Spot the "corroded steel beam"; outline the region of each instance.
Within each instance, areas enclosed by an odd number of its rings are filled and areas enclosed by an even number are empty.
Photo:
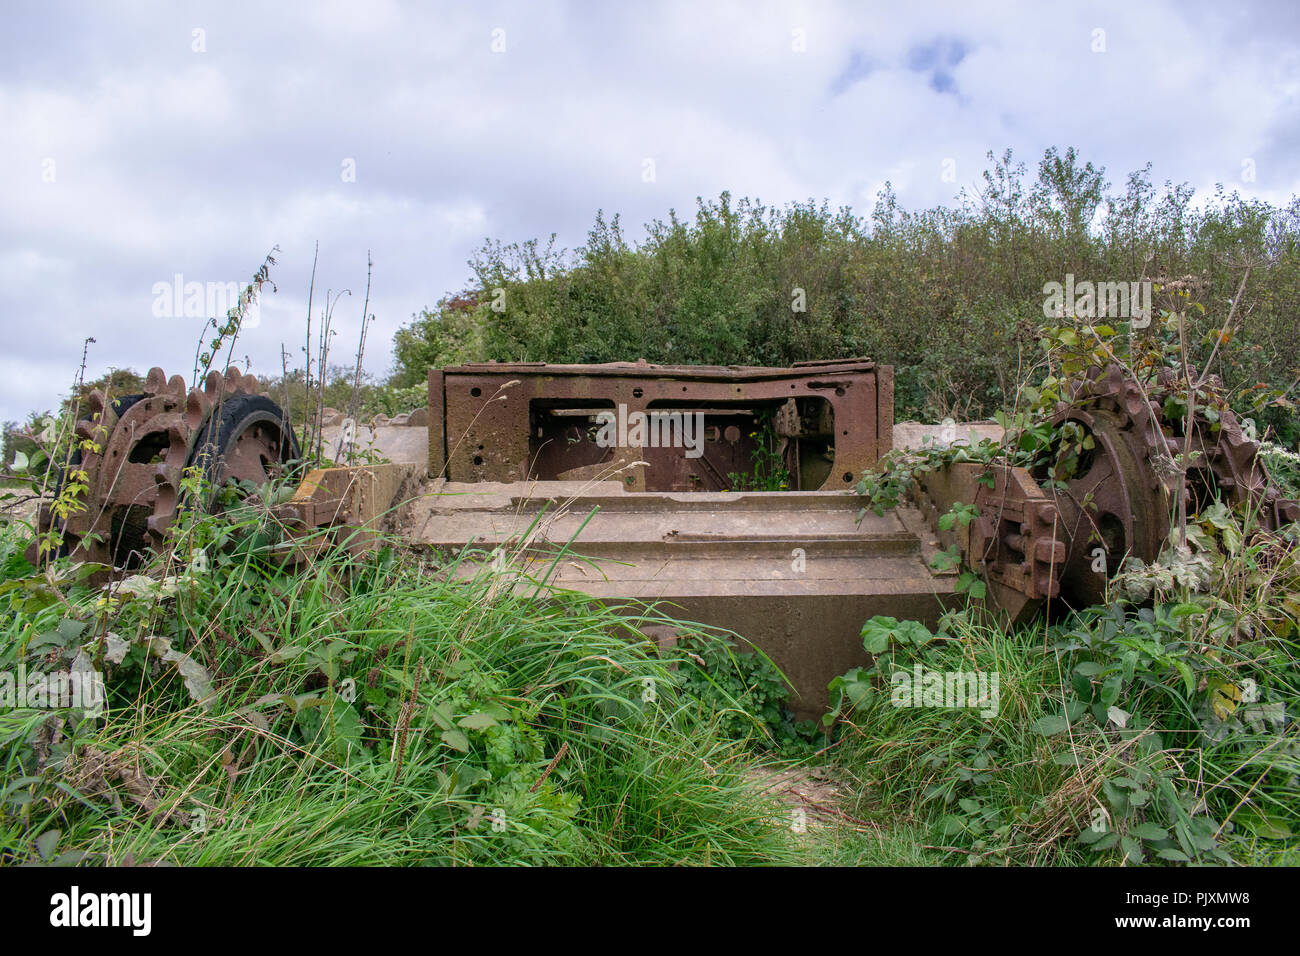
[[[542,363],[482,363],[429,371],[429,473],[457,481],[580,480],[616,477],[631,491],[720,491],[732,488],[731,474],[752,472],[759,440],[757,424],[767,418],[794,490],[847,489],[892,446],[893,370],[864,358],[774,368],[647,365],[643,362],[593,365],[550,365]],[[704,443],[700,456],[686,455],[679,443],[667,448],[650,437],[620,434],[620,444],[601,443],[597,425],[602,412],[621,421],[637,416],[702,416]]]

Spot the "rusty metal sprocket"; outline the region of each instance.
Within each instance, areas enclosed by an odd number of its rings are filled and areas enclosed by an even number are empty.
[[[94,562],[116,569],[137,565],[147,547],[159,545],[175,513],[180,476],[190,459],[196,437],[217,407],[237,395],[257,395],[258,381],[233,369],[208,375],[204,388],[187,391],[184,377],[168,375],[157,366],[149,371],[142,396],[119,416],[100,390],[92,391],[88,399],[90,415],[75,426],[78,440],[94,442],[82,452],[79,468],[86,474],[86,489],[80,496],[81,508],[75,508],[62,527],[66,551],[76,560]],[[41,531],[48,531],[53,525],[53,517],[44,515]]]
[[[185,469],[192,464],[199,439],[212,417],[227,402],[239,396],[254,396],[258,394],[258,381],[254,376],[241,374],[235,367],[228,367],[224,374],[214,370],[206,376],[203,388],[192,388],[186,396],[183,411],[178,420],[170,423],[167,432],[167,451],[164,459],[157,464],[153,477],[156,487],[151,516],[146,520],[151,546],[160,547],[168,529],[174,521],[181,494],[181,479]]]
[[[1259,445],[1245,436],[1233,413],[1225,408],[1212,421],[1202,408],[1194,417],[1190,437],[1162,417],[1166,400],[1178,393],[1180,376],[1172,369],[1161,370],[1155,383],[1145,389],[1115,366],[1094,370],[1071,386],[1067,400],[1059,405],[1052,424],[1077,423],[1092,440],[1093,448],[1081,455],[1074,473],[1053,491],[1067,552],[1066,564],[1061,573],[1062,597],[1074,607],[1102,602],[1105,597],[1106,582],[1129,556],[1149,563],[1156,559],[1169,535],[1178,485],[1178,455],[1191,462],[1182,493],[1188,515],[1194,515],[1218,498],[1232,507],[1249,506],[1262,528],[1273,529],[1297,518],[1297,505],[1279,497],[1258,457]],[[1207,385],[1216,389],[1222,386],[1213,378]]]

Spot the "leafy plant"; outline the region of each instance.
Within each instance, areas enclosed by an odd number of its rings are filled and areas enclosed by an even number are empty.
[[[804,749],[812,734],[811,722],[796,722],[788,705],[790,687],[784,676],[766,655],[756,649],[737,653],[725,640],[689,635],[679,639],[676,650],[686,658],[677,668],[683,694],[698,702],[702,713],[715,715],[720,729],[731,739],[752,742],[761,747],[795,753]]]
[[[728,478],[733,491],[780,491],[789,489],[790,476],[780,449],[780,441],[773,428],[775,415],[772,411],[762,410],[756,416],[756,427],[749,437],[755,440],[752,462],[753,470],[748,474],[729,473]]]

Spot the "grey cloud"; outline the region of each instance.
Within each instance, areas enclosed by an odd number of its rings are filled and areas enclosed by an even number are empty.
[[[329,2],[302,7],[253,3],[25,4],[6,12],[0,58],[0,420],[55,405],[71,381],[85,336],[93,336],[89,375],[115,365],[189,372],[202,320],[152,315],[152,286],[176,275],[216,283],[243,279],[275,244],[281,251],[261,323],[239,342],[257,373],[278,372],[282,341],[298,360],[313,244],[320,240],[318,288],[353,289],[336,314],[335,355],[349,355],[358,328],[367,249],[375,258],[370,370],[387,370],[391,335],[410,315],[467,283],[467,259],[487,236],[510,241],[557,233],[561,246],[580,245],[597,209],[620,213],[632,239],[641,223],[727,189],[779,204],[813,195],[868,212],[886,178],[910,207],[951,201],[959,188],[976,184],[986,150],[1011,146],[1030,166],[1046,146],[1077,144],[1116,181],[1150,159],[1156,179],[1189,180],[1203,191],[1219,180],[1278,202],[1300,187],[1294,156],[1297,77],[1294,12],[1262,6],[1227,14],[1214,5],[1112,2],[1076,9],[1024,2],[997,9],[913,4],[885,15],[858,4],[506,3],[480,5]],[[1258,181],[1240,182],[1241,158],[1258,157]],[[1091,30],[1106,29],[1107,53],[1089,52]],[[492,52],[493,30],[504,30],[505,53]],[[957,182],[941,177],[944,159],[954,159]],[[356,182],[340,178],[346,159],[356,163]],[[646,159],[655,161],[655,182],[641,179]],[[57,180],[41,181],[52,158]]]

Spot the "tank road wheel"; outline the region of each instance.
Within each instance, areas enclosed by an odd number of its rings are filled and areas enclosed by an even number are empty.
[[[266,455],[279,463],[297,457],[297,448],[278,405],[257,393],[258,383],[254,376],[242,375],[237,369],[228,368],[224,375],[215,371],[208,374],[203,389],[193,388],[185,398],[182,421],[168,432],[168,448],[164,462],[156,470],[157,491],[148,527],[151,542],[156,549],[161,547],[180,503],[181,481],[187,468],[198,465],[204,468],[204,477],[218,487],[229,476],[262,484],[273,474],[265,468],[257,469],[258,456],[248,454],[228,455],[228,439],[252,438],[260,432],[289,435],[289,444]],[[215,494],[202,506],[211,507]],[[261,418],[245,421],[254,412]]]
[[[66,470],[60,468],[55,486],[55,497],[61,497],[70,472],[84,469],[88,472],[97,469],[99,456],[92,452],[85,461],[80,440],[89,439],[102,443],[119,419],[144,397],[144,393],[121,396],[108,402],[98,389],[89,396],[87,412],[79,418],[76,429],[77,444],[69,456]],[[125,565],[145,546],[145,523],[147,516],[124,509],[109,516],[108,540],[87,544],[82,553],[91,560],[106,564]],[[64,557],[74,552],[81,543],[80,537],[63,521],[57,518],[46,504],[38,514],[38,530],[43,535],[58,527],[60,542],[55,557]],[[39,557],[37,545],[33,544],[27,556],[35,565]]]
[[[99,390],[88,396],[89,415],[76,424],[77,438],[95,442],[95,448],[71,459],[86,475],[86,490],[62,527],[65,552],[75,560],[93,562],[111,569],[130,569],[138,565],[149,547],[159,548],[175,515],[182,475],[188,465],[211,458],[216,464],[208,476],[224,482],[226,476],[262,484],[297,455],[297,445],[276,403],[257,394],[258,381],[233,369],[208,374],[203,387],[188,390],[182,376],[168,377],[161,368],[150,369],[143,394],[108,402]],[[38,518],[41,533],[52,531],[56,522],[47,506]]]
[[[290,463],[300,457],[298,443],[279,406],[271,399],[258,395],[240,395],[228,400],[211,416],[198,437],[188,463],[189,467],[200,467],[211,486],[213,500],[222,486],[230,480],[259,486],[284,475]]]
[[[121,508],[114,514],[109,527],[108,554],[113,566],[132,567],[138,564],[148,546],[147,531],[148,510],[134,507]],[[146,396],[142,393],[119,397],[111,402],[113,411],[118,419]],[[70,457],[70,465],[80,466],[82,457],[80,447]],[[66,543],[61,550],[67,552]]]

